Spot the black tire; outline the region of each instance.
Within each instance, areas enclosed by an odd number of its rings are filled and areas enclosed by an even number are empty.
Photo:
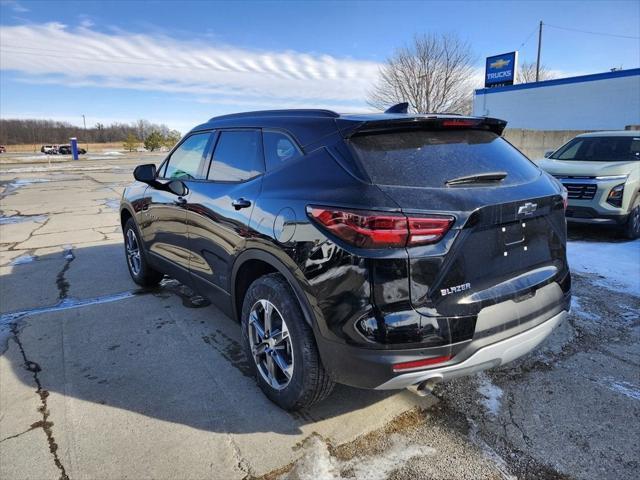
[[[247,291],[243,302],[241,322],[243,347],[249,363],[253,368],[258,385],[270,400],[285,410],[292,411],[307,407],[324,399],[331,393],[334,384],[324,369],[320,359],[312,329],[306,322],[297,298],[286,280],[279,274],[274,273],[263,276],[253,282]],[[255,334],[255,326],[250,330],[250,313],[263,301],[270,302],[276,309],[277,315],[282,317],[282,325],[286,322],[290,343],[286,346],[292,350],[292,373],[286,385],[279,389],[275,388],[263,376],[264,363],[260,368],[252,352],[251,342],[249,336]]]
[[[124,242],[125,258],[130,275],[134,282],[143,287],[152,287],[157,285],[163,278],[163,274],[155,270],[149,266],[144,249],[140,240],[140,235],[138,231],[137,226],[133,218],[129,218],[126,223],[123,231],[124,235]],[[139,259],[139,263],[133,262],[130,256],[130,252],[129,247],[131,246],[129,242],[131,234],[134,238],[138,247]]]
[[[640,237],[640,196],[637,196],[632,204],[629,212],[629,216],[624,226],[623,231],[625,237],[629,239],[636,239]]]

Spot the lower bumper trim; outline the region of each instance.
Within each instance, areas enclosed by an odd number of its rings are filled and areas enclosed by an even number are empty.
[[[506,364],[530,352],[551,334],[555,328],[567,316],[567,311],[562,311],[545,322],[517,335],[481,348],[461,363],[440,368],[411,372],[399,375],[376,387],[379,390],[388,390],[401,389],[433,379],[447,380]]]

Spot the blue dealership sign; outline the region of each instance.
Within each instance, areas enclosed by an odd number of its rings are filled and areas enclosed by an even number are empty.
[[[486,58],[485,87],[492,87],[509,85],[513,85],[516,79],[517,63],[517,51],[514,51],[500,55],[493,56]]]

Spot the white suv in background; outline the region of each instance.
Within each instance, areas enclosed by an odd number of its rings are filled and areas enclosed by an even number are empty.
[[[535,161],[539,166],[562,182],[568,192],[568,207],[566,213],[567,221],[574,222],[608,224],[620,225],[628,238],[640,238],[640,131],[604,131],[579,135],[555,151],[547,152],[544,159]]]

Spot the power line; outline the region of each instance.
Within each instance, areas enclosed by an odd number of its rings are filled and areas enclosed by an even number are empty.
[[[538,26],[531,31],[531,32],[526,38],[520,45],[519,48],[522,48],[531,38],[536,32],[538,30]]]
[[[572,31],[589,34],[621,38],[629,39],[640,40],[640,37],[615,34],[604,32],[597,32],[579,29],[574,28],[564,27],[553,25],[546,23],[545,22],[545,26],[563,30]]]

